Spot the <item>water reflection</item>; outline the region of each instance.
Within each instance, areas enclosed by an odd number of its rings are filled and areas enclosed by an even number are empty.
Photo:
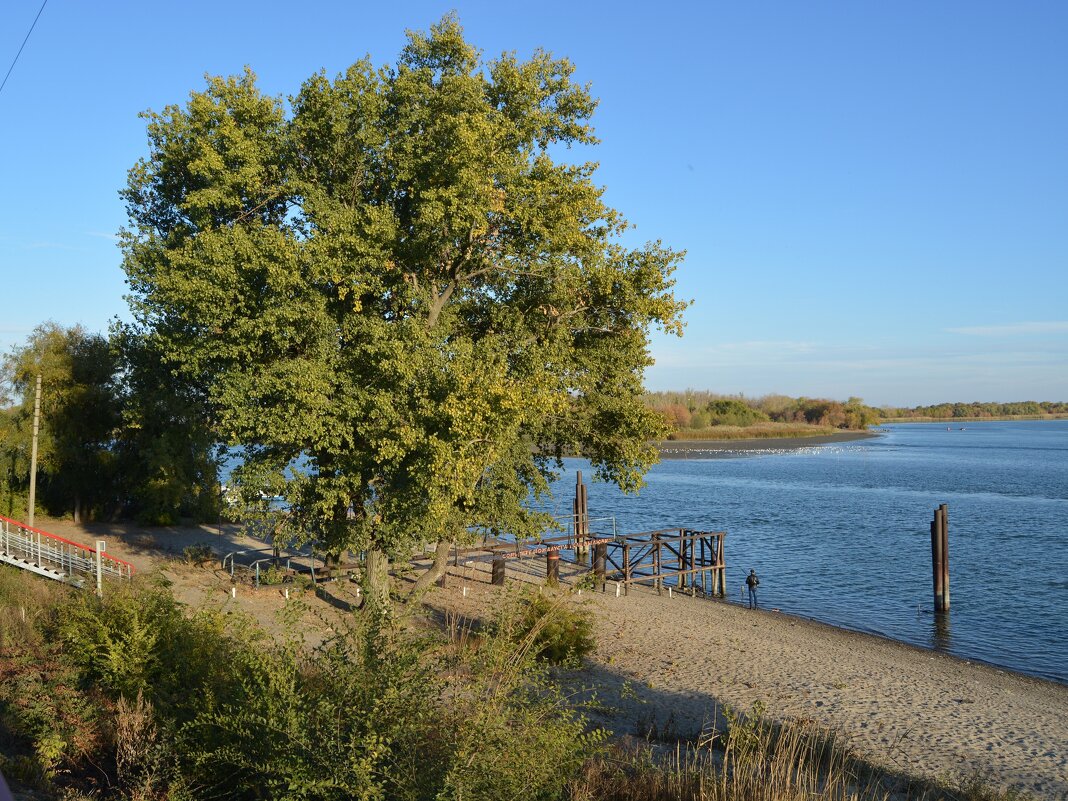
[[[930,645],[935,650],[945,652],[950,652],[952,644],[950,616],[950,612],[932,612],[933,618],[930,633]]]

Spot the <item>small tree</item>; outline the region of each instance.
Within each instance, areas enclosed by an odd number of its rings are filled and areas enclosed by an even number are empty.
[[[38,454],[41,503],[53,514],[73,513],[74,521],[112,511],[117,497],[114,492],[115,458],[111,448],[120,414],[115,378],[119,361],[105,337],[88,333],[78,325],[68,329],[51,322],[37,326],[24,346],[16,347],[4,360],[4,373],[19,401],[7,428],[6,461],[27,477],[37,375],[42,377],[41,419]]]
[[[141,333],[158,344],[167,362],[209,400],[220,436],[246,450],[241,480],[253,486],[285,486],[293,537],[317,539],[335,553],[351,547],[369,551],[370,598],[386,603],[388,559],[408,557],[414,544],[437,543],[436,567],[417,586],[424,586],[443,568],[450,544],[478,529],[532,536],[547,523],[523,504],[530,493],[543,493],[562,453],[588,455],[601,477],[633,491],[656,456],[648,441],[662,433],[662,422],[639,401],[651,326],[679,333],[683,305],[672,296],[670,276],[681,255],[654,243],[631,251],[618,242],[627,225],[593,182],[595,164],[557,161],[564,147],[597,143],[588,121],[596,105],[587,88],[572,82],[572,64],[539,51],[525,63],[510,53],[488,62],[464,39],[458,21],[450,15],[425,34],[413,32],[396,65],[377,69],[365,58],[334,79],[313,75],[288,103],[260,94],[250,70],[238,78],[214,78],[186,104],[147,114],[150,154],[131,170],[125,196],[132,226],[122,236],[133,311]]]

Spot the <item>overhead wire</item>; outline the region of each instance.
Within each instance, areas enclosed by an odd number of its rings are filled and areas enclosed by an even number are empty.
[[[44,9],[47,4],[47,0],[43,0],[42,4],[39,10],[9,68],[2,82],[0,82],[0,92],[2,92],[4,87],[18,60]]]

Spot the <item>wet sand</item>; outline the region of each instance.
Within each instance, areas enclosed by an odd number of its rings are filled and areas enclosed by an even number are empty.
[[[880,436],[877,432],[845,431],[839,433],[818,436],[723,440],[666,440],[655,443],[662,459],[713,458],[758,451],[794,450],[873,438]]]

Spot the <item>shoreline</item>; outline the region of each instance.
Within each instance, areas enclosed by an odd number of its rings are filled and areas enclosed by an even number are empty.
[[[722,727],[724,708],[746,712],[756,703],[764,704],[770,720],[809,719],[840,733],[859,756],[886,771],[929,780],[965,779],[982,773],[999,785],[1019,789],[1038,799],[1065,797],[1068,792],[1068,756],[1060,746],[1068,740],[1068,685],[900,641],[770,609],[750,610],[736,603],[656,595],[655,591],[632,588],[630,596],[588,591],[571,599],[592,613],[597,647],[576,679],[606,707],[597,720],[618,735],[642,736],[642,729],[669,731],[692,740],[713,726]],[[465,580],[453,571],[446,589],[434,589],[424,602],[473,618],[491,615],[502,591],[477,570]],[[509,575],[518,582],[543,583],[544,573],[536,561]]]
[[[662,459],[705,458],[709,455],[718,456],[761,451],[799,450],[804,448],[879,438],[882,433],[873,431],[843,431],[839,433],[806,437],[775,437],[751,439],[715,439],[663,440],[654,443]]]

